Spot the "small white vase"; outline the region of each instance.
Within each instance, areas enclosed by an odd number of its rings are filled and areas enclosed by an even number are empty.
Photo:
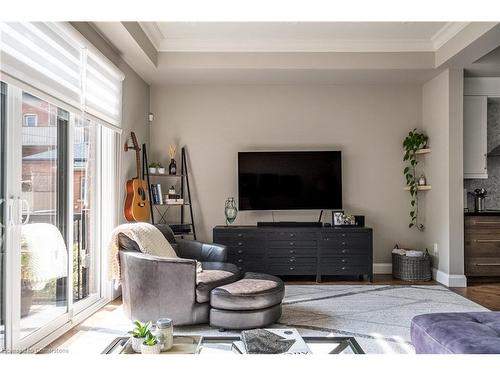
[[[165,174],[165,168],[157,168],[159,174]]]
[[[157,172],[157,168],[155,168],[149,167],[149,173],[152,174],[156,174]]]
[[[141,353],[141,346],[145,339],[144,337],[137,338],[132,336],[131,339],[131,344],[133,351],[137,353]]]
[[[159,343],[157,343],[153,346],[146,345],[143,343],[141,343],[141,353],[144,354],[160,354],[161,350],[161,347]]]

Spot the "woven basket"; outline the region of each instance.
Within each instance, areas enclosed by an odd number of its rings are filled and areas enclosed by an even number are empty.
[[[392,256],[392,273],[394,278],[409,281],[426,281],[431,280],[431,258],[427,250],[426,251],[423,257],[411,257],[393,253]]]

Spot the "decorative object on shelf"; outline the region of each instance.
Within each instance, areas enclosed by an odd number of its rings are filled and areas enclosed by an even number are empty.
[[[156,174],[157,172],[157,163],[155,162],[153,162],[149,164],[148,169],[150,174]]]
[[[340,211],[332,211],[332,222],[334,226],[341,225],[343,224],[344,218],[344,211],[342,210],[338,210]]]
[[[141,346],[150,331],[151,322],[143,323],[138,321],[134,321],[134,329],[128,332],[131,336],[131,345],[133,350],[137,353],[141,353]]]
[[[425,228],[424,226],[419,220],[419,210],[418,189],[419,183],[417,176],[417,169],[418,161],[417,159],[418,151],[427,148],[428,136],[421,132],[417,131],[417,129],[413,129],[404,140],[403,143],[404,152],[403,161],[407,162],[409,165],[405,167],[403,171],[410,194],[410,203],[411,207],[409,228],[415,227],[422,232]]]
[[[177,149],[176,145],[169,145],[169,149],[168,152],[170,159],[169,170],[169,174],[171,175],[175,175],[177,172],[177,168],[175,158]]]
[[[157,163],[157,173],[160,174],[165,174],[165,169],[161,163]]]
[[[427,185],[427,181],[425,175],[422,174],[419,178],[418,181],[418,186],[425,186]]]
[[[167,351],[171,349],[173,345],[173,327],[172,320],[167,318],[161,318],[156,323],[156,329],[154,333],[160,345],[160,351]]]
[[[141,345],[141,353],[144,354],[160,354],[161,350],[161,346],[157,338],[150,332],[149,332],[147,336],[143,341]]]
[[[226,225],[232,224],[235,220],[237,216],[238,212],[238,211],[234,197],[230,197],[226,199],[225,205],[225,209]]]
[[[150,190],[151,194],[151,200],[154,205],[159,205],[163,204],[162,195],[162,191],[160,182],[155,184],[151,184]]]

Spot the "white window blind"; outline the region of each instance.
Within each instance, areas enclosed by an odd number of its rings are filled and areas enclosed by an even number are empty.
[[[0,22],[0,71],[43,91],[52,96],[78,109],[82,110],[115,126],[120,126],[121,118],[121,101],[123,74],[92,45],[67,23],[43,23],[39,22],[23,23],[8,23]]]

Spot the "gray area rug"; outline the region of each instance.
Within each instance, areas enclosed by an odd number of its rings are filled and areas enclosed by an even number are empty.
[[[489,310],[441,286],[400,285],[396,286],[374,285],[287,285],[283,308],[283,314],[279,322],[272,328],[292,327],[297,328],[301,334],[323,336],[354,336],[366,353],[407,354],[415,353],[410,341],[410,323],[413,316],[426,313],[447,312],[486,311]],[[204,325],[188,327],[175,327],[175,333],[190,333],[210,335],[235,335],[235,331],[221,332]]]

